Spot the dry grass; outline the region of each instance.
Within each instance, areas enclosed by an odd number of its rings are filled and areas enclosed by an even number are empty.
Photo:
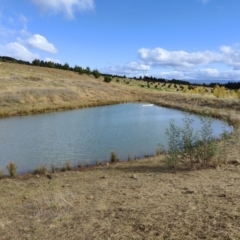
[[[240,166],[227,165],[222,168],[188,172],[183,170],[176,173],[164,167],[161,156],[145,160],[98,167],[91,171],[55,173],[50,181],[47,177],[32,177],[28,179],[2,179],[0,189],[1,194],[0,203],[0,231],[1,239],[187,239],[238,239],[240,232],[240,207],[239,203],[240,191],[239,187],[240,181]]]
[[[240,233],[240,165],[227,164],[216,169],[209,169],[194,171],[180,170],[176,172],[165,168],[162,155],[144,160],[113,164],[109,166],[99,166],[93,169],[89,168],[82,168],[81,172],[75,171],[51,173],[52,179],[48,179],[46,175],[23,176],[12,179],[3,177],[0,182],[0,239],[139,239],[239,239]],[[109,84],[104,82],[101,78],[97,80],[90,76],[73,74],[74,72],[5,63],[1,63],[0,68],[0,116],[36,113],[120,102],[141,100],[155,103],[164,106],[176,108],[222,118],[237,124],[240,119],[240,107],[239,100],[229,99],[217,99],[209,95],[187,95],[180,93],[160,91],[154,87],[147,88],[138,86],[134,82],[126,83],[113,81]],[[235,152],[226,157],[230,160],[239,160],[239,142],[235,142]]]
[[[96,79],[92,76],[82,75],[69,71],[8,63],[3,62],[0,66],[0,116],[4,117],[16,115],[20,115],[33,114],[61,110],[71,109],[118,103],[133,101],[146,101],[169,107],[177,108],[188,111],[223,118],[234,123],[240,121],[239,117],[240,109],[239,99],[217,99],[211,94],[198,95],[190,94],[185,94],[181,91],[175,91],[184,86],[173,84],[153,83],[145,83],[147,82],[125,79],[115,79],[110,83],[103,82],[103,77]]]
[[[134,101],[138,100],[138,98],[132,89],[127,88],[127,86],[117,86],[114,84],[108,84],[103,82],[103,78],[96,79],[92,76],[82,75],[73,72],[55,69],[51,69],[38,67],[21,65],[9,63],[1,63],[0,68],[0,116],[24,115],[27,114],[52,111],[66,109],[71,109],[90,106],[103,105],[111,103]]]

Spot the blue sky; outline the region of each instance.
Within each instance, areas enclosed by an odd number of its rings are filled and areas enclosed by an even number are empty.
[[[84,67],[88,67],[107,73],[131,76],[142,76],[143,71],[147,71],[146,75],[171,79],[217,81],[221,80],[240,81],[240,0],[120,0],[5,0],[0,0],[0,55],[9,56],[24,60],[31,61],[37,58],[41,60],[59,62],[63,64],[67,62],[72,66],[78,65]]]

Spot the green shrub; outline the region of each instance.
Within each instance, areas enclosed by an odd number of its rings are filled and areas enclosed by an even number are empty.
[[[111,152],[110,155],[110,162],[115,162],[119,161],[117,154],[115,152]]]
[[[169,129],[166,129],[166,133],[168,144],[168,153],[166,156],[165,160],[168,167],[171,167],[176,168],[179,163],[180,159],[179,157],[179,153],[181,149],[181,129],[174,124],[174,120],[171,120]]]
[[[92,74],[93,74],[95,78],[99,78],[101,75],[99,71],[97,70],[93,70]]]
[[[11,177],[15,177],[16,175],[17,167],[15,163],[11,162],[6,166],[6,167]]]
[[[197,141],[196,146],[196,159],[200,162],[203,167],[207,167],[211,162],[215,156],[217,151],[217,147],[216,142],[213,136],[213,130],[211,126],[212,122],[212,120],[208,118],[200,118],[202,126],[200,132],[199,131],[200,138],[201,139]]]
[[[201,129],[195,132],[192,125],[194,120],[189,118],[189,116],[186,116],[183,121],[183,128],[178,127],[174,124],[174,120],[170,120],[170,127],[166,130],[166,134],[168,142],[168,151],[165,160],[168,166],[176,168],[180,162],[187,166],[191,168],[193,167],[194,163],[198,163],[202,167],[207,167],[216,162],[216,159],[221,159],[218,155],[219,149],[216,140],[213,135],[212,124],[212,120],[208,118],[201,118]]]
[[[192,125],[194,121],[192,118],[191,120],[189,116],[186,116],[183,120],[183,127],[181,130],[181,140],[182,144],[181,149],[182,147],[180,154],[181,159],[186,165],[190,164],[191,169],[195,160],[195,150],[196,143],[198,140],[198,138],[197,133],[194,133],[194,130]]]
[[[109,76],[104,76],[104,82],[110,83],[112,80],[113,79]]]

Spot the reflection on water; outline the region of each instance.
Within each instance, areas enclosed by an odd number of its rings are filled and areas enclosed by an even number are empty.
[[[180,111],[141,103],[129,103],[109,106],[99,107],[38,115],[18,117],[14,117],[0,120],[0,168],[4,169],[11,160],[18,165],[18,172],[23,172],[32,170],[41,165],[49,166],[53,164],[60,167],[66,160],[70,160],[72,165],[76,165],[80,162],[84,165],[86,162],[91,163],[98,161],[105,161],[109,160],[109,153],[114,150],[118,155],[120,159],[127,159],[128,157],[141,156],[148,154],[155,154],[158,143],[165,144],[165,131],[169,124],[170,119],[175,119],[175,123],[181,124],[184,117],[184,113]],[[214,120],[213,125],[214,133],[217,137],[222,131],[224,126],[229,127],[224,123],[218,120]],[[197,130],[200,122],[199,117],[193,115],[190,117],[195,119],[194,126]]]

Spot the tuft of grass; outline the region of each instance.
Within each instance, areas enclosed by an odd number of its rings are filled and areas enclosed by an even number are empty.
[[[116,153],[112,151],[110,154],[110,162],[118,162],[119,160],[119,159]]]
[[[17,167],[15,163],[11,162],[6,166],[6,167],[8,171],[10,176],[12,177],[16,177]]]
[[[156,149],[156,155],[158,156],[164,154],[164,147],[163,146],[159,144],[157,148]]]
[[[57,169],[54,164],[51,164],[51,172],[54,173],[55,173]]]
[[[83,166],[82,162],[79,161],[77,165],[78,168],[82,168]]]
[[[2,179],[6,177],[6,175],[4,171],[0,169],[0,179]]]
[[[96,166],[101,166],[102,165],[102,161],[100,160],[96,160]]]
[[[64,164],[61,169],[61,171],[65,172],[66,171],[71,171],[72,169],[70,162],[70,161],[67,160]]]
[[[37,174],[44,175],[48,172],[47,168],[45,166],[41,166],[37,168],[36,168],[33,173],[33,174]]]
[[[90,166],[90,163],[88,159],[85,163],[85,166],[88,167]]]

